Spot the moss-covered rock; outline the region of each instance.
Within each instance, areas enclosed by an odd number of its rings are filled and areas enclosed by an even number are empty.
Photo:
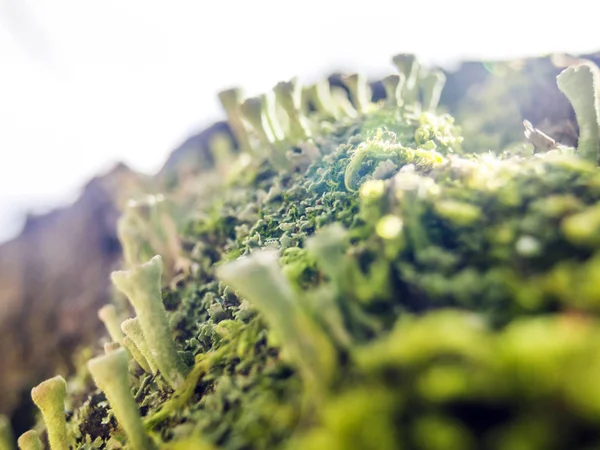
[[[160,242],[178,242],[169,249],[170,270],[179,274],[163,283],[163,308],[152,308],[154,323],[170,324],[177,349],[176,363],[189,366],[175,384],[172,375],[146,372],[131,359],[129,373],[132,393],[149,436],[158,448],[173,449],[538,449],[595,448],[600,444],[600,322],[600,291],[596,281],[600,273],[600,223],[597,204],[600,199],[600,174],[587,144],[584,158],[576,149],[554,144],[544,153],[527,142],[498,153],[464,151],[460,128],[449,115],[434,113],[441,77],[420,67],[413,57],[394,58],[401,73],[386,90],[396,97],[374,103],[365,101],[365,82],[359,75],[347,79],[350,98],[315,88],[302,91],[296,82],[278,85],[274,104],[267,96],[245,103],[239,94],[227,100],[227,113],[243,146],[235,153],[221,154],[222,178],[184,202],[193,208],[172,222],[186,224],[174,241],[164,226]],[[81,375],[70,382],[73,413],[67,419],[76,448],[119,448],[129,442],[105,396]],[[152,227],[144,227],[145,250],[159,254],[162,248],[152,248]],[[165,340],[146,326],[144,337]],[[176,260],[187,260],[185,270],[175,265]],[[131,285],[138,295],[148,290]],[[303,91],[311,97],[296,98]]]

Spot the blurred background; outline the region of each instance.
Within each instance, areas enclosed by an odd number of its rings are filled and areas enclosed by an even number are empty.
[[[265,91],[277,82],[295,75],[306,81],[334,70],[361,70],[372,76],[391,70],[390,56],[400,52],[415,52],[425,61],[451,66],[464,59],[502,59],[556,52],[584,53],[598,50],[597,17],[586,0],[569,1],[569,7],[540,7],[538,2],[482,2],[462,0],[396,1],[375,0],[359,2],[305,0],[301,2],[223,0],[218,2],[117,0],[0,0],[0,242],[14,236],[23,224],[24,212],[46,210],[73,200],[84,182],[120,160],[141,171],[157,171],[173,148],[194,132],[222,116],[215,95],[218,89],[238,84],[251,93]]]
[[[100,329],[95,310],[107,299],[107,276],[121,255],[114,229],[121,195],[153,174],[162,174],[206,149],[206,132],[226,125],[216,95],[220,89],[240,85],[248,95],[266,91],[279,81],[297,76],[305,83],[336,72],[362,71],[374,80],[392,71],[390,56],[404,52],[418,54],[423,62],[438,65],[447,70],[448,82],[442,103],[459,118],[477,116],[481,122],[460,123],[475,134],[488,121],[506,120],[508,133],[477,144],[493,150],[523,135],[519,126],[524,117],[569,145],[577,141],[571,106],[556,92],[554,79],[568,54],[596,58],[600,45],[596,12],[589,1],[573,0],[560,7],[540,7],[540,2],[441,0],[407,2],[374,0],[368,2],[316,1],[187,1],[157,2],[137,0],[0,0],[0,243],[0,316],[0,413],[10,414],[17,432],[30,426],[29,389],[44,377],[73,371],[72,354],[80,345],[90,341]],[[505,67],[493,61],[511,61]]]

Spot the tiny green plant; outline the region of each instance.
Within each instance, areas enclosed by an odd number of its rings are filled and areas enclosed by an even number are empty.
[[[18,444],[19,450],[42,450],[42,444],[37,431],[33,430],[28,430],[19,437],[17,442]]]

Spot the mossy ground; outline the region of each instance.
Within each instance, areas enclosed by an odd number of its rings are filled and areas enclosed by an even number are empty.
[[[565,149],[535,155],[527,144],[500,154],[463,154],[460,133],[449,116],[417,113],[407,108],[382,107],[353,120],[331,124],[314,140],[322,155],[306,168],[283,174],[258,160],[208,199],[183,231],[192,271],[162,293],[178,345],[193,369],[184,386],[173,393],[164,382],[132,366],[132,389],[150,433],[165,448],[292,449],[532,449],[600,448],[600,324],[595,313],[600,309],[600,289],[596,281],[600,270],[600,214],[596,205],[600,197],[600,171]],[[264,248],[278,249],[282,271],[306,314],[326,336],[335,351],[331,379],[324,379],[318,396],[308,389],[298,370],[303,363],[288,356],[285,342],[268,327],[260,310],[216,279],[217,267]],[[83,403],[73,396],[74,415],[69,420],[79,448],[117,448],[125,441],[101,394],[95,393]],[[92,392],[90,381],[79,392]]]

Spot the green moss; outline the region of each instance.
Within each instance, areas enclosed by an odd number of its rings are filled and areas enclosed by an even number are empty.
[[[494,449],[517,448],[537,449],[594,448],[600,444],[600,392],[597,374],[600,369],[599,277],[600,242],[597,238],[600,174],[594,163],[563,147],[535,154],[523,144],[494,154],[465,144],[451,116],[421,111],[434,105],[440,76],[421,74],[415,59],[405,54],[395,60],[403,75],[388,79],[388,101],[368,105],[358,77],[351,78],[353,95],[341,99],[322,85],[304,91],[317,110],[301,115],[297,84],[278,85],[290,124],[284,138],[272,136],[278,110],[266,112],[265,98],[254,102],[254,132],[263,133],[264,147],[242,177],[234,177],[197,203],[183,232],[191,270],[161,292],[180,358],[196,362],[174,392],[157,377],[131,370],[132,390],[149,433],[163,448],[268,449]],[[94,394],[74,411],[70,426],[78,426],[77,443],[95,449],[125,440],[101,395]],[[318,149],[298,165],[296,158],[305,143]]]

